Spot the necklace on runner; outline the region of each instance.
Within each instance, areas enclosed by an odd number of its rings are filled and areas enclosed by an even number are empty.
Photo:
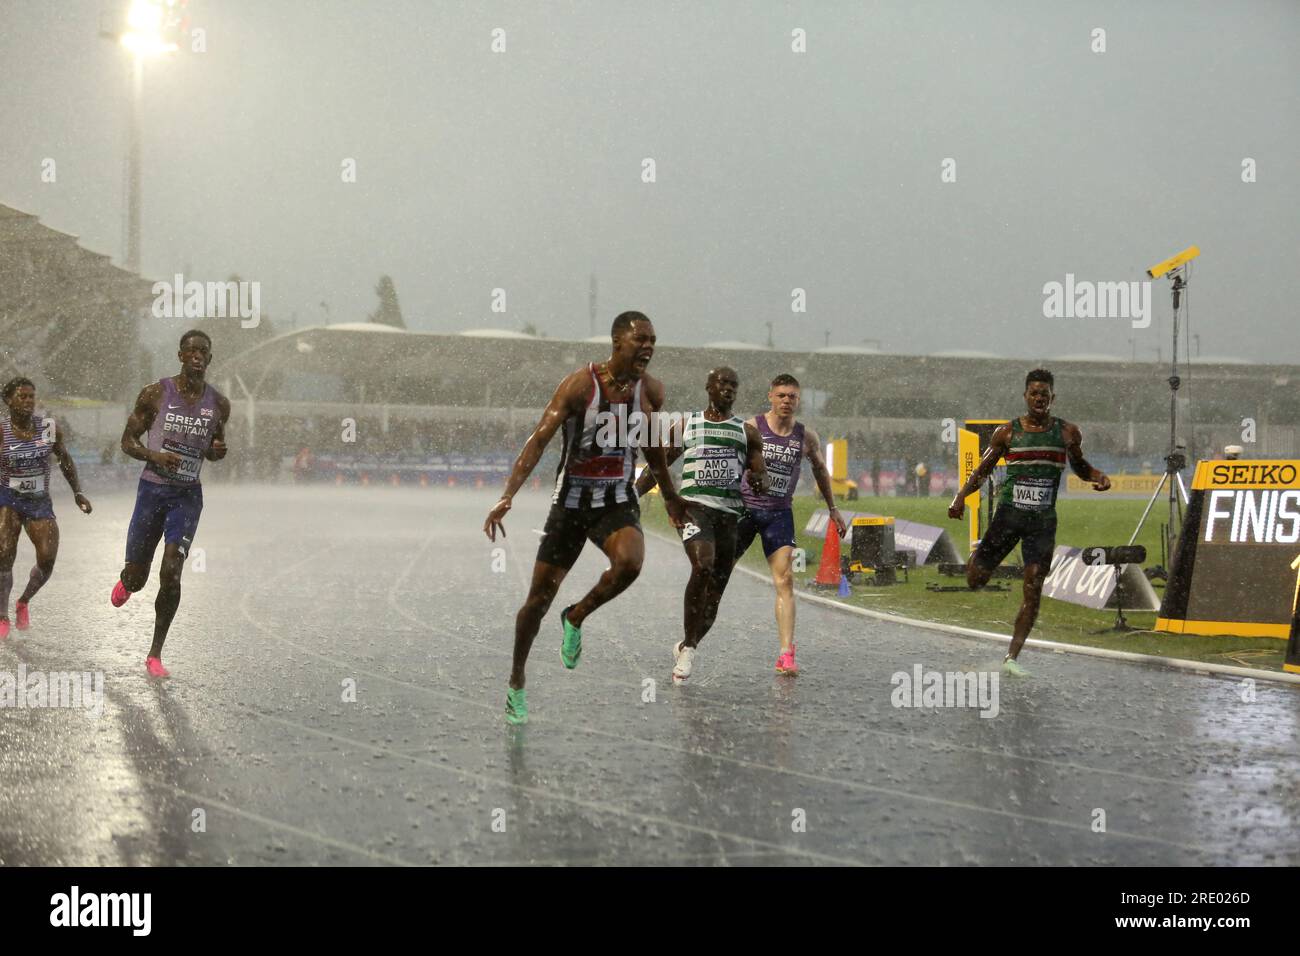
[[[632,381],[621,382],[614,377],[607,364],[602,369],[602,376],[605,380],[607,387],[612,391],[625,392],[632,388]]]

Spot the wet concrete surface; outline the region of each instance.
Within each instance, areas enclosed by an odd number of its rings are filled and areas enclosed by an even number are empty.
[[[1299,692],[1261,682],[1247,703],[1239,681],[1030,649],[1022,657],[1033,678],[998,681],[998,716],[984,718],[977,707],[894,707],[896,671],[996,671],[999,646],[859,618],[806,603],[799,605],[799,678],[777,676],[771,585],[737,575],[686,687],[669,678],[688,566],[676,543],[649,537],[645,567],[636,585],[585,623],[583,662],[571,673],[560,666],[558,610],[583,594],[606,564],[590,544],[567,580],[535,644],[529,670],[530,725],[510,729],[502,718],[516,609],[524,597],[548,501],[540,492],[521,496],[495,546],[480,531],[495,494],[472,490],[249,487],[215,484],[205,489],[205,509],[181,604],[164,657],[174,677],[152,681],[142,667],[152,630],[156,577],[121,610],[109,606],[134,497],[125,493],[95,495],[91,518],[56,497],[63,535],[56,575],[32,604],[33,628],[0,644],[0,673],[102,672],[103,713],[37,706],[0,708],[0,862],[6,865],[785,864],[1300,864]],[[33,554],[24,538],[14,572],[19,591]]]

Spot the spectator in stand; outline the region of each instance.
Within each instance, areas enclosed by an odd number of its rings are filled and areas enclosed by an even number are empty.
[[[295,483],[303,483],[310,477],[313,463],[313,459],[309,447],[304,445],[300,450],[294,460],[293,465],[293,475]]]

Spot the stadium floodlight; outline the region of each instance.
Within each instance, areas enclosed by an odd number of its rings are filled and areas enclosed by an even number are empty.
[[[1200,249],[1196,246],[1191,246],[1158,264],[1153,266],[1147,270],[1148,276],[1153,279],[1157,279],[1178,268],[1200,255]]]
[[[132,0],[127,16],[127,30],[120,35],[119,42],[137,56],[148,56],[177,51],[178,45],[164,37],[164,27],[169,25],[173,17],[175,3],[162,0]]]
[[[185,26],[183,17],[188,0],[131,0],[123,29],[105,29],[101,23],[100,37],[117,42],[131,53],[130,118],[126,172],[127,181],[124,226],[125,267],[129,272],[138,273],[140,269],[141,135],[144,62],[148,59],[179,50],[176,40]]]

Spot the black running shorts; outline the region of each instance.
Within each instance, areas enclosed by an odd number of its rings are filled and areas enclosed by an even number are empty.
[[[684,527],[677,532],[684,544],[693,540],[713,543],[719,550],[734,553],[740,514],[692,502],[686,498],[686,521]]]
[[[1040,514],[1026,512],[1003,502],[997,509],[974,554],[975,563],[987,569],[993,569],[999,566],[1017,543],[1021,544],[1023,561],[1026,566],[1038,563],[1048,572],[1054,553],[1057,522],[1055,514],[1045,518]]]
[[[640,530],[640,517],[639,504],[634,500],[595,508],[567,509],[558,504],[553,504],[548,515],[537,557],[538,561],[568,570],[574,565],[587,540],[601,548],[609,535],[626,527],[634,527]]]

